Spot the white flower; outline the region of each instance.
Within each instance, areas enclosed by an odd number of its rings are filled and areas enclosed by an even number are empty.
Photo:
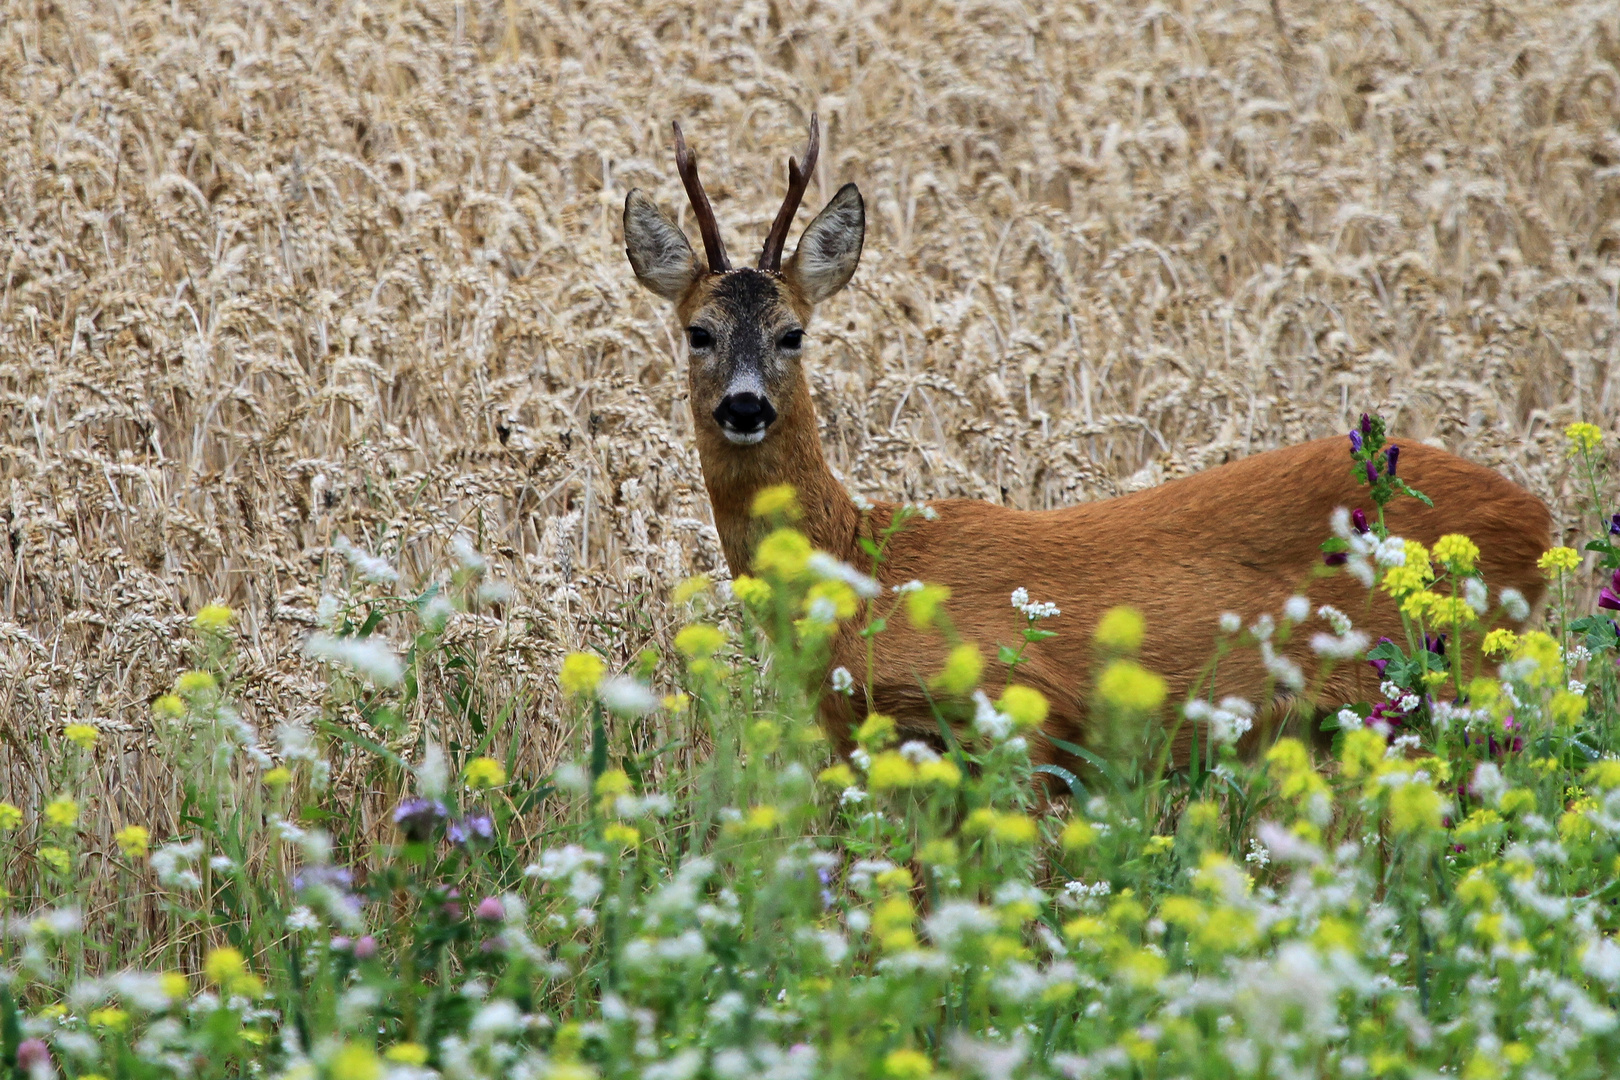
[[[1029,603],[1029,595],[1027,589],[1023,587],[1018,587],[1011,593],[1011,605],[1016,609],[1022,611]]]
[[[1234,696],[1227,696],[1209,713],[1210,737],[1218,743],[1233,744],[1253,727],[1254,706],[1245,699]]]
[[[994,932],[999,927],[999,920],[994,911],[974,903],[958,900],[942,902],[936,911],[924,919],[924,929],[937,947],[949,950],[962,942]]]
[[[316,611],[316,618],[318,625],[331,628],[335,623],[341,607],[341,602],[333,595],[323,593],[317,604]]]
[[[1378,564],[1385,567],[1404,566],[1406,559],[1404,540],[1397,536],[1390,536],[1379,543],[1374,554],[1375,559]]]
[[[1260,615],[1253,625],[1249,628],[1252,635],[1261,642],[1268,642],[1275,630],[1275,621],[1270,613]]]
[[[1285,602],[1283,610],[1284,618],[1293,623],[1299,623],[1305,621],[1310,615],[1310,604],[1308,599],[1301,595],[1293,595]]]
[[[852,495],[852,501],[858,510],[865,512],[869,512],[874,509],[874,505],[868,498],[861,494],[856,493]]]
[[[471,540],[465,533],[457,532],[452,539],[451,546],[452,552],[461,569],[469,573],[481,573],[488,567],[487,559],[477,551]]]
[[[1234,634],[1240,631],[1243,625],[1242,618],[1237,613],[1228,611],[1222,614],[1219,619],[1219,627],[1222,633]]]
[[[938,513],[929,504],[921,504],[920,511],[925,520],[934,521],[938,519]]]
[[[1523,594],[1518,590],[1510,587],[1502,589],[1499,595],[1500,604],[1509,617],[1516,621],[1522,622],[1529,617],[1530,611],[1529,605]]]
[[[1620,947],[1612,938],[1596,938],[1588,943],[1581,956],[1581,965],[1586,972],[1612,988],[1620,989]]]
[[[846,667],[840,666],[831,671],[830,681],[832,688],[835,692],[848,695],[853,693],[854,678]]]
[[[1339,637],[1323,633],[1314,634],[1310,643],[1314,652],[1330,659],[1341,660],[1356,659],[1368,648],[1368,636],[1360,631],[1350,631]]]
[[[235,862],[227,856],[223,855],[217,855],[210,858],[209,863],[210,869],[217,873],[228,873],[234,870],[236,866]]]
[[[940,755],[925,743],[917,740],[910,740],[900,745],[897,752],[904,758],[915,765],[940,761]]]
[[[835,602],[827,596],[815,597],[808,608],[807,615],[811,621],[826,624],[836,623],[837,611]]]
[[[1330,605],[1323,605],[1317,609],[1317,615],[1329,623],[1335,634],[1342,635],[1347,634],[1352,628],[1352,621],[1345,613]]]
[[[1261,868],[1268,866],[1271,860],[1271,854],[1268,848],[1257,839],[1251,839],[1249,852],[1245,856],[1245,860]]]
[[[1483,581],[1475,577],[1469,577],[1464,580],[1464,598],[1466,603],[1476,614],[1484,615],[1488,608],[1488,591]]]
[[[1269,674],[1285,687],[1297,691],[1304,687],[1304,675],[1298,664],[1290,658],[1276,654],[1269,640],[1262,640],[1260,644],[1262,659]]]
[[[866,792],[855,786],[851,786],[844,789],[840,794],[840,804],[847,806],[856,805],[864,801],[866,797]]]
[[[1580,696],[1586,695],[1587,684],[1578,680],[1570,679],[1568,685],[1568,691],[1573,694]]]
[[[305,931],[317,929],[320,925],[319,919],[309,907],[301,905],[296,907],[286,918],[287,929],[294,931]]]
[[[398,658],[387,644],[375,638],[335,637],[329,634],[318,633],[311,636],[305,644],[305,653],[312,658],[342,664],[375,685],[391,687],[400,684],[403,674],[403,668]]]
[[[565,762],[557,766],[552,773],[552,780],[560,789],[578,794],[589,791],[591,782],[588,772],[576,762]]]
[[[973,696],[975,707],[973,726],[975,732],[998,742],[1004,740],[1012,733],[1014,726],[1012,718],[996,709],[982,690],[975,690]]]
[[[339,535],[332,547],[345,557],[348,562],[356,569],[365,580],[381,584],[393,584],[399,580],[399,573],[384,559],[366,554],[353,546],[347,537]]]
[[[631,678],[620,676],[613,676],[604,679],[599,683],[597,692],[603,704],[613,711],[622,715],[642,715],[654,709],[658,703],[658,699],[645,685]]]
[[[903,584],[894,586],[892,591],[898,594],[905,594],[918,591],[924,588],[924,584],[919,579],[913,579]]]
[[[1052,618],[1061,614],[1061,610],[1052,602],[1031,602],[1027,589],[1019,586],[1011,595],[1012,606],[1031,620],[1038,620]]]
[[[869,771],[871,763],[871,758],[869,753],[862,747],[857,747],[849,753],[849,759],[854,766],[863,772]]]
[[[807,563],[809,569],[819,577],[825,580],[838,580],[844,582],[861,598],[869,599],[879,595],[881,588],[876,580],[829,554],[819,551],[811,553]]]
[[[1336,717],[1340,729],[1346,731],[1358,730],[1365,725],[1365,719],[1352,709],[1347,707],[1339,710]]]

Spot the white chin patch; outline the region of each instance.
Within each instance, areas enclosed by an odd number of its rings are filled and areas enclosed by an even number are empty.
[[[765,428],[746,433],[737,432],[723,426],[721,430],[726,439],[733,445],[744,446],[755,445],[763,441],[766,433]]]

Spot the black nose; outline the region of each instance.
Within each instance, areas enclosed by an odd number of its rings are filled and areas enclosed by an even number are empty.
[[[777,418],[777,413],[768,400],[761,396],[750,392],[728,394],[719,404],[713,412],[714,420],[724,428],[746,435],[767,428]]]

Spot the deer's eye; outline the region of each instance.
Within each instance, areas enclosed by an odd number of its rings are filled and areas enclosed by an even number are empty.
[[[713,346],[713,337],[706,329],[696,326],[692,326],[687,329],[690,347],[694,349],[704,349]]]
[[[794,329],[783,334],[778,343],[780,348],[791,350],[796,350],[800,348],[802,343],[802,330],[798,329]]]

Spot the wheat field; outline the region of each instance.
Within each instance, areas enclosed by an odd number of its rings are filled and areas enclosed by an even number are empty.
[[[0,410],[6,554],[0,632],[0,787],[28,803],[67,722],[94,723],[122,749],[96,765],[96,797],[144,813],[158,833],[173,778],[148,747],[151,702],[191,663],[189,616],[215,599],[236,609],[237,699],[268,747],[278,720],[316,707],[327,685],[302,648],[323,595],[365,592],[341,553],[346,541],[397,566],[408,591],[449,574],[459,534],[490,560],[484,604],[455,615],[447,635],[492,697],[516,703],[509,733],[525,768],[546,769],[573,734],[558,718],[555,664],[590,643],[622,663],[678,626],[669,591],[692,573],[725,574],[690,437],[681,341],[662,304],[637,287],[623,256],[619,212],[629,187],[647,187],[696,234],[671,161],[669,121],[684,122],[732,252],[758,250],[813,110],[825,132],[802,223],[845,180],[868,200],[868,244],[853,286],[827,306],[810,333],[810,372],[830,462],[855,492],[886,497],[972,496],[1033,508],[1107,497],[1260,450],[1345,429],[1362,409],[1382,410],[1398,437],[1428,440],[1498,468],[1548,501],[1567,531],[1574,483],[1558,434],[1573,419],[1614,427],[1620,246],[1620,14],[1612,3],[1266,2],[1178,3],[572,2],[5,0],[0,10]],[[407,750],[430,722],[454,741],[453,672],[433,671],[403,731],[361,733]]]

